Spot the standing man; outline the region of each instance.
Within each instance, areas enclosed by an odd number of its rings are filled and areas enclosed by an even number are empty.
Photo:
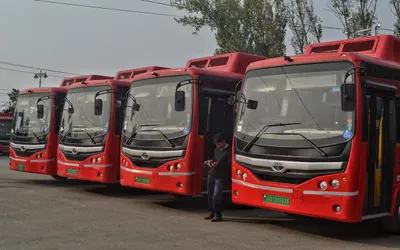
[[[226,181],[226,177],[230,175],[231,171],[231,147],[227,143],[225,138],[220,135],[222,134],[215,134],[213,141],[216,146],[214,153],[213,159],[205,162],[210,168],[208,175],[207,185],[208,203],[208,209],[210,213],[205,219],[213,222],[217,222],[222,221],[222,208],[223,198],[224,178]]]

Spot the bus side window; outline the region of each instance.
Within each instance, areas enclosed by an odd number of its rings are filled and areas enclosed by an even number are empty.
[[[396,97],[396,130],[397,142],[400,143],[400,97]]]

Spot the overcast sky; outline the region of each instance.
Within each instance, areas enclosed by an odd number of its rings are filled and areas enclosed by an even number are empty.
[[[188,59],[214,54],[215,47],[214,34],[207,29],[202,30],[198,35],[192,35],[193,28],[189,27],[184,27],[174,21],[172,17],[149,15],[92,9],[42,3],[31,0],[0,0],[0,60],[14,63],[75,73],[90,74],[100,74],[114,76],[117,71],[124,69],[154,65],[170,67],[183,67]],[[84,4],[180,15],[185,14],[171,7],[147,3],[137,0],[56,0],[54,1]],[[0,102],[7,100],[6,90],[12,87],[21,89],[38,86],[38,81],[30,74],[0,70]],[[314,0],[316,10],[326,26],[340,27],[340,23],[332,13],[327,10],[326,0]],[[395,18],[389,9],[389,0],[379,0],[378,14],[379,20],[384,28],[393,29]],[[342,31],[325,29],[323,41],[341,39],[345,38]],[[58,86],[63,79],[52,77],[43,80],[42,86]],[[29,71],[37,71],[30,69],[18,68],[0,64],[0,67]],[[287,54],[294,54],[290,46],[288,33],[287,42]],[[61,76],[68,76],[63,74],[47,72],[51,74]],[[157,0],[168,4],[170,0]]]

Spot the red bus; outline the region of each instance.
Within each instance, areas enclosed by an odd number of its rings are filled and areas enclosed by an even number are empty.
[[[0,154],[9,153],[9,149],[11,132],[13,116],[13,113],[0,113]]]
[[[91,181],[109,184],[116,183],[119,178],[119,155],[120,135],[122,130],[123,112],[127,92],[130,87],[132,78],[126,78],[126,74],[130,77],[136,77],[135,72],[143,70],[149,71],[160,67],[149,67],[138,69],[118,72],[116,76],[112,79],[93,79],[70,85],[66,97],[61,120],[57,161],[57,175],[71,178]]]
[[[65,96],[70,82],[78,82],[88,78],[92,78],[109,77],[97,76],[80,76],[72,78],[67,78],[63,80],[59,87],[50,87],[34,88],[23,90],[19,93],[14,114],[14,121],[12,127],[10,149],[10,170],[50,175],[54,178],[59,179],[64,179],[57,176],[56,161],[56,156],[58,144],[58,135],[59,131],[61,114]]]
[[[393,232],[400,233],[400,143],[399,125],[400,121],[400,55],[396,52],[400,45],[400,38],[388,35],[382,35],[346,40],[329,42],[312,45],[307,48],[305,55],[269,59],[255,63],[249,66],[246,72],[242,89],[234,135],[234,153],[232,161],[232,199],[234,203],[280,211],[287,213],[347,222],[355,222],[376,218],[383,218],[385,228]]]
[[[227,133],[233,133],[233,120],[234,114],[232,106],[228,105],[228,99],[235,94],[235,87],[242,78],[248,64],[266,58],[242,53],[232,53],[189,60],[184,68],[162,70],[152,73],[145,73],[140,75],[133,81],[129,94],[125,115],[121,145],[121,185],[187,196],[201,195],[202,190],[206,190],[206,181],[208,170],[203,164],[205,160],[210,158],[215,147],[212,141],[214,134],[223,130]]]

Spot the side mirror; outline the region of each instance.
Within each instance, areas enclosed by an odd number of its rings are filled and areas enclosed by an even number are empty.
[[[343,84],[341,87],[341,109],[344,111],[354,111],[356,102],[355,101],[355,85],[353,84]]]
[[[95,99],[94,108],[94,115],[98,116],[102,114],[103,104],[102,99]]]
[[[37,117],[38,119],[42,119],[44,116],[44,105],[40,104],[38,104],[37,107]]]
[[[186,110],[185,109],[185,92],[183,91],[176,91],[175,94],[175,111],[179,111],[178,112]]]
[[[247,108],[250,109],[256,110],[258,106],[258,101],[252,100],[249,99],[247,102]]]
[[[132,106],[132,112],[135,111],[139,111],[141,106],[139,105],[141,104],[134,103]]]

